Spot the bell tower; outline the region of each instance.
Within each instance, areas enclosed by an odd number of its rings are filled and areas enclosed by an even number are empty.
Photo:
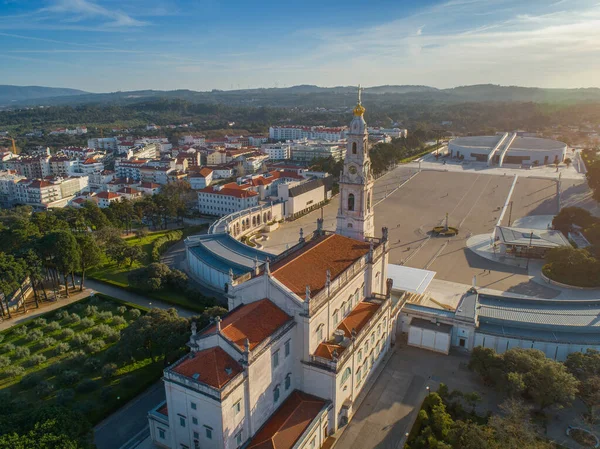
[[[340,201],[337,217],[336,233],[359,240],[374,236],[374,217],[372,199],[372,194],[374,181],[371,172],[371,165],[368,150],[368,135],[367,126],[363,116],[366,109],[361,105],[361,86],[358,90],[358,100],[353,112],[354,116],[347,134],[347,146],[344,164],[339,183],[340,189],[339,195]]]

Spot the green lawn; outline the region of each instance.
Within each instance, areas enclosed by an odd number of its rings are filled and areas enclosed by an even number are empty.
[[[134,262],[130,267],[128,263],[119,266],[104,255],[102,257],[102,261],[98,267],[89,271],[86,275],[87,277],[120,287],[139,294],[166,302],[178,305],[200,312],[205,308],[201,301],[192,300],[183,292],[175,291],[171,289],[166,289],[155,292],[143,291],[130,286],[128,280],[128,276],[131,271],[149,264],[152,262],[151,257],[152,248],[154,241],[171,231],[169,230],[152,232],[143,238],[131,237],[124,240],[130,245],[140,246],[146,255],[145,260],[138,262]],[[184,236],[189,228],[187,235],[191,232],[198,232],[206,225],[202,225],[184,229]]]
[[[0,362],[0,389],[5,395],[25,409],[34,407],[44,402],[55,402],[82,411],[94,425],[159,379],[163,370],[162,362],[155,363],[150,359],[124,365],[110,366],[118,360],[113,348],[118,340],[120,332],[144,313],[143,309],[103,295],[97,295],[43,315],[31,321],[0,333]]]

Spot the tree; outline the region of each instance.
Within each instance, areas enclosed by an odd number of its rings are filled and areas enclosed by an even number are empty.
[[[140,246],[132,245],[127,245],[127,243],[123,249],[123,258],[129,261],[129,267],[131,268],[134,262],[141,260],[144,256],[144,252]]]
[[[81,280],[80,291],[82,291],[84,287],[85,277],[86,272],[100,263],[101,259],[102,253],[93,236],[87,233],[77,235],[77,241],[80,260]]]
[[[565,235],[572,230],[573,225],[579,226],[582,228],[586,228],[594,223],[596,220],[589,211],[579,207],[575,207],[566,207],[560,210],[558,214],[553,218],[552,223],[554,228],[561,231]]]
[[[63,275],[66,296],[69,297],[68,286],[68,275],[79,268],[80,262],[80,255],[76,239],[70,231],[55,231],[44,236],[41,243],[45,253],[53,262],[58,271]]]
[[[38,291],[40,286],[45,298],[47,299],[46,293],[43,284],[43,265],[41,260],[35,251],[29,249],[25,254],[23,258],[24,262],[24,266],[27,274],[29,276],[37,308],[39,308],[39,298]]]
[[[571,158],[568,158],[568,157],[564,159],[564,161],[567,167],[569,167],[572,162]]]
[[[548,407],[553,406],[564,406],[570,403],[574,399],[579,387],[579,381],[571,374],[567,370],[564,364],[550,359],[546,359],[533,370],[525,374],[524,377],[526,388],[526,393],[539,408],[540,412]]]
[[[0,449],[28,449],[32,448],[41,449],[53,449],[57,448],[66,449],[81,449],[82,447],[75,441],[66,435],[56,433],[55,428],[57,424],[57,419],[35,424],[34,428],[25,434],[21,434],[13,433],[0,436]]]
[[[25,276],[25,268],[22,260],[16,258],[12,255],[0,252],[0,293],[4,298],[6,309],[6,313],[10,319],[11,315],[9,305],[9,298],[16,290],[20,288]],[[2,308],[2,316],[5,312],[3,306]]]
[[[122,332],[122,337],[118,344],[120,357],[125,360],[132,359],[138,360],[150,357],[156,362],[162,356],[165,360],[169,354],[183,347],[189,338],[189,323],[186,319],[179,317],[176,310],[172,308],[167,310],[155,308],[135,321]]]
[[[107,256],[117,264],[117,266],[121,266],[125,259],[125,253],[129,246],[124,240],[119,237],[108,241],[105,246],[105,252]]]
[[[588,408],[590,418],[594,421],[599,410],[600,406],[600,352],[593,350],[589,350],[584,353],[578,352],[569,354],[565,363],[568,371],[572,374],[580,381],[579,388],[579,396]]]
[[[500,382],[504,374],[503,363],[502,357],[493,350],[489,348],[485,348],[478,346],[473,349],[468,367],[480,375],[487,384],[496,385]]]

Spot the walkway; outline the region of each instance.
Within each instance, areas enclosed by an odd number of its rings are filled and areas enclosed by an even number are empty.
[[[182,306],[170,304],[162,301],[150,298],[134,293],[128,291],[121,288],[90,279],[85,280],[87,288],[106,295],[141,306],[153,308],[154,307],[164,309],[175,308],[181,317],[188,318],[197,314],[197,313],[184,308]]]
[[[89,296],[92,291],[87,288],[83,292],[72,294],[70,294],[69,298],[60,298],[56,301],[40,302],[40,308],[30,308],[23,314],[22,312],[12,313],[12,318],[3,320],[0,324],[0,331],[3,331],[16,325],[24,323],[53,310],[60,308],[78,301]]]

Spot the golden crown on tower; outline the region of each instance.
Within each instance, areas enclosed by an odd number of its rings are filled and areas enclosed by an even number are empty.
[[[354,115],[357,116],[361,116],[364,114],[365,110],[361,103],[361,93],[363,89],[359,84],[358,89],[358,100],[357,104],[353,110]]]

